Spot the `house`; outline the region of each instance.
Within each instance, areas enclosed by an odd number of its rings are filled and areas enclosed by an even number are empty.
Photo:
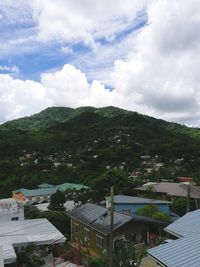
[[[56,193],[57,189],[54,187],[50,188],[46,188],[30,189],[26,189],[22,188],[14,191],[12,192],[13,196],[13,197],[16,201],[28,203],[41,203],[41,202],[50,200],[51,195],[55,193]]]
[[[147,251],[149,258],[158,264],[157,266],[172,267],[200,267],[200,255],[199,251],[200,245],[200,210],[196,210],[186,214],[175,222],[166,227],[165,231],[172,236],[175,240],[171,240],[166,243],[153,248]]]
[[[52,194],[56,193],[57,190],[59,190],[63,192],[67,190],[67,189],[76,190],[88,189],[90,188],[86,186],[81,184],[65,183],[58,185],[53,185],[46,183],[45,183],[38,185],[38,188],[36,189],[29,189],[21,188],[16,190],[12,192],[12,195],[15,200],[20,202],[31,203],[41,203],[45,201],[49,201]]]
[[[58,190],[63,191],[65,191],[69,189],[74,190],[78,190],[89,189],[89,187],[82,184],[66,183],[65,183],[55,186]]]
[[[11,264],[15,262],[17,257],[16,253],[24,246],[33,245],[39,246],[42,245],[48,245],[53,244],[64,243],[67,239],[46,219],[32,219],[32,220],[1,222],[0,223],[0,244],[3,248],[3,252],[4,264]]]
[[[73,246],[78,247],[86,251],[93,256],[99,256],[105,253],[109,253],[110,235],[110,214],[108,209],[104,207],[97,205],[88,203],[80,207],[75,209],[68,214],[71,218],[71,241]],[[159,226],[163,222],[149,218],[141,216],[124,214],[125,213],[114,212],[114,238],[113,245],[115,249],[119,243],[119,242],[128,240],[134,245],[136,249],[141,247],[146,243],[155,243],[159,237],[158,230]]]
[[[152,184],[150,186],[148,185],[144,185],[133,189],[137,192],[137,196],[142,196],[147,197],[150,195],[154,195],[156,198],[171,200],[175,197],[187,197],[188,191],[188,187],[189,185],[181,184],[183,183],[167,182],[162,182],[158,183]],[[199,198],[200,200],[200,186],[196,186],[190,185],[190,194],[190,198],[196,200],[196,205],[198,208],[197,201]]]
[[[122,195],[115,195],[114,198],[114,210],[118,212],[123,212],[136,213],[136,211],[140,208],[144,207],[146,205],[152,204],[158,207],[160,211],[165,213],[169,215],[170,211],[169,206],[170,202],[166,201],[150,199],[145,198],[137,197]],[[106,207],[109,208],[110,206],[110,197],[106,197]]]
[[[0,199],[0,222],[15,221],[19,220],[20,221],[24,220],[24,208],[22,204],[18,203],[17,202],[17,201],[12,198],[8,198],[6,199]]]

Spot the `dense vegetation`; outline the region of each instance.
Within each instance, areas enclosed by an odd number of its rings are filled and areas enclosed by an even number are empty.
[[[59,107],[49,108],[36,115],[8,122],[0,126],[0,192],[1,196],[9,196],[11,191],[19,187],[24,187],[33,188],[38,184],[42,182],[47,182],[55,184],[66,182],[80,182],[97,188],[99,181],[103,181],[104,185],[109,184],[108,171],[112,172],[112,179],[121,175],[127,178],[132,172],[140,171],[142,178],[154,180],[169,179],[173,179],[179,175],[192,176],[198,181],[200,170],[200,130],[156,119],[136,113],[112,107],[97,109],[92,107],[78,108],[76,109]],[[146,175],[141,157],[147,155],[157,162],[162,162],[164,167],[159,170],[154,171],[150,174]],[[125,179],[124,190],[130,188],[130,180]],[[102,194],[107,192],[107,188],[104,186]],[[181,163],[176,163],[177,159],[181,159]],[[119,190],[122,188],[119,182]],[[131,182],[134,186],[135,180]]]

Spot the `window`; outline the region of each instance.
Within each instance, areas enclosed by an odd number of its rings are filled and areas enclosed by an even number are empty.
[[[84,240],[86,241],[90,239],[90,230],[86,228],[84,228]]]
[[[16,217],[12,217],[11,219],[12,221],[16,221],[20,218]]]
[[[79,228],[79,225],[75,223],[73,223],[73,228],[72,232],[75,233],[77,233]]]
[[[96,242],[97,246],[101,247],[102,249],[103,245],[103,238],[101,236],[97,235],[96,236]]]

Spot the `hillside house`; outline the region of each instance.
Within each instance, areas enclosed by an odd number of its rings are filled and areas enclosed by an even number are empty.
[[[54,188],[47,188],[29,189],[25,189],[23,188],[16,190],[12,192],[13,196],[14,199],[19,202],[32,203],[40,203],[45,201],[49,201],[52,194],[56,193],[57,189],[57,188],[52,187]]]
[[[106,252],[109,253],[110,233],[110,214],[108,209],[101,206],[88,203],[80,207],[75,209],[68,214],[71,218],[71,241],[73,246],[77,247],[81,247],[81,249],[87,251],[90,255],[95,256],[99,256]],[[155,243],[159,238],[158,230],[159,226],[162,222],[149,218],[141,216],[133,215],[129,215],[117,212],[114,212],[114,240],[113,244],[114,248],[122,241],[130,241],[135,247],[137,249],[141,248],[144,244]]]
[[[199,251],[200,245],[200,210],[196,210],[188,213],[181,218],[176,221],[165,228],[165,230],[173,239],[169,240],[165,243],[153,248],[148,250],[147,252],[149,256],[150,260],[152,260],[157,264],[154,266],[173,267],[173,266],[180,267],[196,267],[200,266],[200,255]]]
[[[3,256],[5,265],[10,264],[16,262],[17,256],[17,252],[23,247],[30,245],[42,246],[44,245],[64,243],[67,240],[47,219],[30,219],[32,220],[16,221],[4,222],[0,222],[0,244],[3,248]]]
[[[157,200],[144,198],[138,197],[129,196],[123,195],[115,195],[114,198],[114,210],[118,212],[122,212],[135,213],[138,209],[150,204],[157,206],[161,212],[163,212],[169,215],[170,211],[169,206],[170,202],[168,201]],[[110,197],[106,197],[106,207],[109,208],[110,206]]]
[[[147,197],[151,196],[152,198],[152,194],[155,198],[163,199],[164,200],[168,200],[172,201],[174,197],[187,197],[188,191],[188,187],[189,185],[186,185],[182,183],[166,182],[159,182],[161,183],[156,183],[149,185],[145,185],[138,187],[134,189],[136,191],[138,196]],[[198,209],[198,203],[200,199],[200,186],[196,186],[190,185],[190,194],[190,198],[195,200],[196,206]]]
[[[52,194],[56,193],[57,190],[59,190],[63,192],[67,190],[67,189],[76,190],[86,189],[90,188],[81,184],[65,183],[58,185],[53,185],[46,183],[45,183],[38,185],[38,188],[36,189],[29,189],[21,188],[13,191],[12,194],[13,198],[17,201],[19,202],[32,203],[41,203],[45,201],[50,201],[50,198]]]
[[[18,203],[17,202],[17,201],[12,198],[8,198],[6,199],[0,199],[0,222],[17,221],[19,220],[20,221],[24,220],[24,208],[22,204]]]

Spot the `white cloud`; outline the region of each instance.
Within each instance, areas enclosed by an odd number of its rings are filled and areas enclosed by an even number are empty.
[[[144,8],[147,1],[145,0],[134,1],[130,0],[103,0],[99,1],[89,0],[78,0],[60,0],[56,1],[52,0],[33,0],[34,19],[38,22],[38,36],[41,41],[60,40],[71,42],[75,42],[82,41],[86,44],[92,47],[96,47],[96,41],[99,38],[105,38],[108,40],[112,40],[118,32],[122,31],[130,26],[137,14],[137,12]]]
[[[76,107],[82,105],[93,105],[98,106],[113,105],[133,110],[154,116],[195,125],[199,125],[200,93],[199,87],[200,77],[200,37],[199,33],[200,25],[200,2],[196,0],[187,1],[183,5],[181,0],[173,1],[167,0],[139,1],[125,0],[100,1],[86,0],[83,5],[81,0],[73,1],[57,0],[33,0],[34,19],[38,22],[38,38],[44,42],[51,40],[60,41],[64,50],[69,53],[66,42],[74,42],[81,41],[95,48],[92,53],[96,57],[86,58],[90,72],[95,72],[96,65],[92,61],[96,59],[104,64],[111,56],[114,60],[114,54],[123,55],[120,59],[116,60],[113,67],[105,69],[103,73],[99,74],[99,79],[89,83],[87,75],[74,66],[67,64],[60,70],[41,74],[41,82],[14,80],[10,76],[0,75],[0,106],[2,111],[0,120],[4,120],[33,113],[51,105],[59,105]],[[122,31],[130,24],[136,16],[137,11],[147,4],[148,24],[135,34],[129,36],[129,39],[114,46],[110,45],[106,51],[98,43],[98,38],[114,39],[117,33]],[[100,81],[109,81],[115,90],[110,91]],[[117,53],[118,48],[123,52]]]
[[[12,73],[16,73],[14,74],[19,73],[19,68],[18,67],[14,65],[12,66],[0,65],[0,72]]]

